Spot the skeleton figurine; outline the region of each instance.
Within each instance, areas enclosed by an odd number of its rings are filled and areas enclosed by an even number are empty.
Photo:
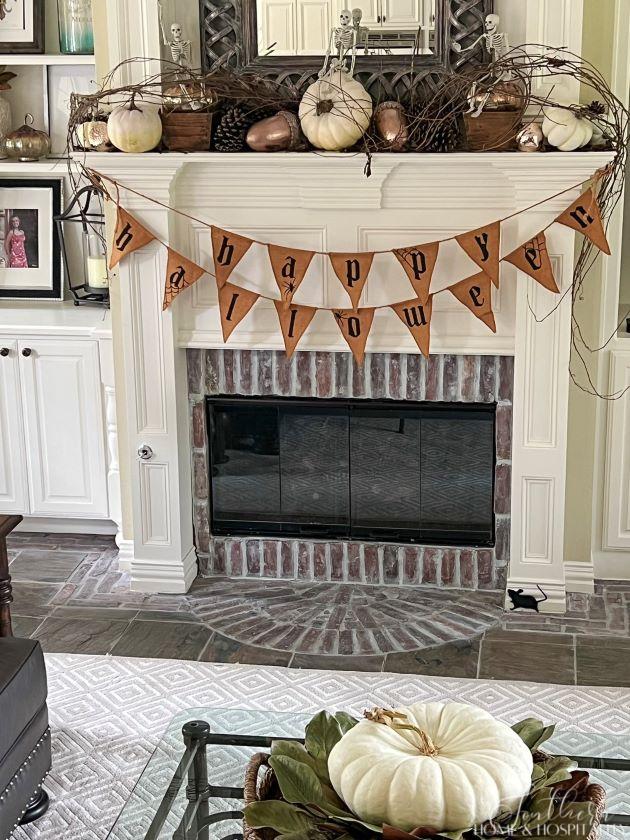
[[[323,66],[318,75],[322,78],[329,73],[341,70],[352,76],[354,70],[356,58],[357,31],[352,23],[352,14],[347,8],[340,12],[340,25],[331,30]],[[349,52],[351,59],[349,69],[347,65],[346,58]],[[331,61],[333,45],[337,54]]]
[[[361,26],[362,16],[363,18],[363,12],[361,8],[354,8],[352,11],[352,24],[357,33],[356,38],[356,43],[363,47],[365,55],[369,55],[369,28]]]
[[[498,31],[500,20],[500,16],[496,14],[488,14],[485,19],[485,32],[481,35],[469,46],[463,49],[458,43],[452,44],[455,52],[467,52],[473,50],[482,40],[494,64],[499,61],[510,51],[509,41],[507,33]],[[468,113],[475,117],[480,116],[491,94],[491,86],[480,102],[477,98],[477,90],[480,84],[484,85],[486,80],[482,80],[473,84],[468,98],[470,105]],[[495,82],[510,80],[510,72],[504,72],[498,76],[490,72],[487,78]]]
[[[163,20],[161,3],[159,3],[160,21],[164,45],[170,48],[171,57],[173,62],[178,64],[184,68],[191,68],[191,42],[182,38],[182,26],[178,23],[173,23],[170,28],[171,40],[168,39],[164,25]]]

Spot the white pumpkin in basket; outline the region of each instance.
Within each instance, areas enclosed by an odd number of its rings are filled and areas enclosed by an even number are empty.
[[[127,104],[116,107],[108,117],[107,128],[110,140],[115,147],[127,153],[141,153],[153,150],[160,142],[162,134],[162,123],[157,105],[144,102],[137,104],[133,95],[131,101]]]
[[[304,94],[299,107],[299,115],[302,131],[313,146],[319,149],[331,151],[338,151],[349,148],[359,140],[368,128],[372,114],[373,106],[370,96],[361,83],[341,69],[336,69],[309,86]]]
[[[588,145],[591,141],[594,131],[594,126],[589,120],[579,117],[572,111],[562,107],[550,107],[544,109],[544,117],[542,125],[542,131],[549,144],[561,151],[573,151]]]
[[[393,713],[378,709],[347,732],[331,751],[328,762],[330,778],[336,792],[361,820],[378,825],[387,824],[405,831],[420,827],[431,828],[436,832],[464,829],[493,818],[500,813],[517,811],[522,798],[530,791],[533,762],[530,750],[514,731],[482,709],[459,703],[420,703]]]

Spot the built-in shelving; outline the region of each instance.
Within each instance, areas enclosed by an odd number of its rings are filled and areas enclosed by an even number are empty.
[[[95,61],[94,55],[39,54],[0,54],[0,65],[17,66],[48,66],[63,65],[67,66],[86,65],[94,65]]]

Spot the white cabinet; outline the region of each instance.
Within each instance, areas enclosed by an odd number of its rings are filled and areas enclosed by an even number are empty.
[[[259,34],[258,45],[259,53],[264,55],[269,51],[274,55],[293,55],[296,51],[296,0],[265,0],[264,4],[259,5],[260,18],[258,22],[258,30]]]
[[[337,27],[339,19],[339,13],[345,9],[353,9],[358,8],[362,10],[363,14],[361,21],[361,26],[366,26],[372,28],[376,26],[380,23],[380,4],[381,0],[354,0],[350,3],[343,0],[337,0],[337,4],[336,15],[333,24]]]
[[[422,0],[380,0],[380,12],[381,18],[380,22],[384,29],[411,29],[412,31],[418,28],[422,19],[421,13],[423,6]]]
[[[106,458],[98,341],[69,338],[24,338],[11,340],[0,337],[0,347],[9,350],[0,360],[0,512],[15,512],[36,517],[49,516],[96,519],[108,517]]]
[[[28,508],[28,492],[24,440],[22,432],[22,416],[19,397],[18,342],[14,340],[0,338],[0,513],[11,514],[23,514]]]
[[[296,34],[296,53],[302,55],[316,55],[325,51],[333,22],[331,17],[329,0],[298,0],[297,7]]]
[[[603,548],[610,550],[630,550],[630,350],[611,351],[609,393],[623,395],[609,402],[609,410],[607,436],[606,475],[604,499]]]

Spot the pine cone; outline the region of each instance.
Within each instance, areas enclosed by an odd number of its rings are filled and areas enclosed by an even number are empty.
[[[450,152],[455,150],[461,142],[461,129],[457,114],[452,111],[436,106],[435,111],[435,116],[428,116],[426,106],[422,105],[410,107],[408,114],[410,130],[409,146],[412,150],[422,152]]]
[[[269,107],[263,107],[253,108],[237,104],[233,104],[226,107],[220,114],[213,133],[213,149],[220,152],[234,152],[249,151],[245,140],[247,132],[254,123],[276,113],[277,109]]]

